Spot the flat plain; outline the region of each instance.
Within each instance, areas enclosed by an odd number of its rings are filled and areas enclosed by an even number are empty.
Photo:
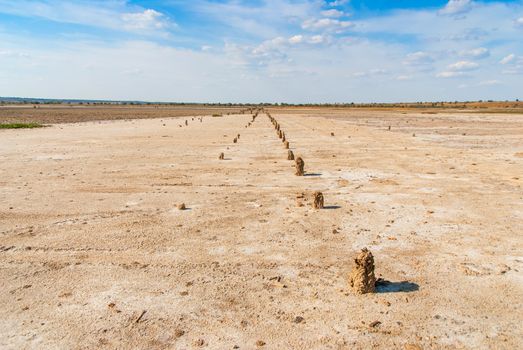
[[[294,166],[264,111],[250,125],[252,113],[211,117],[212,111],[151,114],[156,119],[129,119],[143,116],[143,110],[127,109],[122,117],[110,117],[110,109],[84,110],[84,115],[67,124],[68,112],[47,110],[51,127],[28,130],[0,130],[0,349],[57,348],[80,349],[234,349],[517,349],[523,338],[523,114],[449,110],[426,113],[420,111],[310,108],[267,108],[268,112],[279,121],[294,153],[304,158],[306,177],[294,176]],[[383,279],[376,294],[354,295],[347,283],[355,255],[365,246],[374,254],[377,276]],[[314,210],[308,200],[314,191],[323,191],[326,209]],[[0,119],[13,121],[16,109],[0,112]],[[176,209],[183,202],[187,210]]]

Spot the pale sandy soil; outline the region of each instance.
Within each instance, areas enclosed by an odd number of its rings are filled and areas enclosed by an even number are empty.
[[[115,121],[57,125],[40,130],[0,130],[0,349],[192,349],[201,347],[211,349],[517,349],[523,340],[523,115],[459,114],[432,115],[371,112],[317,113],[306,115],[275,113],[297,155],[303,155],[309,177],[295,177],[293,166],[264,113],[246,130],[250,115],[189,120],[189,127],[178,127],[185,119]],[[354,256],[365,246],[374,253],[378,276],[392,282],[373,295],[357,296],[346,285]],[[323,190],[328,209],[320,210],[295,205],[297,194]],[[185,212],[175,208],[182,201],[189,207]],[[238,145],[231,142],[237,133],[242,134]],[[224,162],[217,159],[220,152],[226,153]]]

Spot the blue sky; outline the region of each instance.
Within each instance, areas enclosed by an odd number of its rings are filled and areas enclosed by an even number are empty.
[[[452,0],[448,1],[380,0],[375,1],[353,0],[195,0],[191,1],[101,0],[0,0],[0,96],[204,102],[373,102],[499,99],[523,99],[523,0],[505,1]]]

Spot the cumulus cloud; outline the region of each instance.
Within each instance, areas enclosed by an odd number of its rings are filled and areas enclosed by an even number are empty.
[[[510,75],[518,75],[523,74],[523,56],[517,56],[514,54],[509,54],[500,61],[500,65],[501,64],[507,67],[502,71],[503,74]]]
[[[452,71],[443,71],[445,72],[441,72],[436,75],[437,78],[455,78],[465,76],[465,74],[464,72]]]
[[[319,31],[327,31],[340,32],[354,26],[353,22],[347,21],[341,21],[336,19],[326,18],[316,19],[307,20],[302,24],[302,28],[306,30]]]
[[[509,63],[513,62],[516,58],[515,54],[510,54],[506,56],[499,62],[503,65],[509,64]]]
[[[303,35],[296,35],[289,38],[289,43],[292,44],[297,44],[302,43],[304,39]]]
[[[156,35],[160,33],[165,34],[166,29],[171,26],[175,26],[175,23],[170,20],[163,14],[153,9],[145,9],[135,6],[128,5],[126,1],[93,1],[71,0],[67,1],[55,0],[19,0],[15,1],[5,0],[0,0],[0,13],[5,13],[18,16],[29,17],[35,17],[47,20],[61,23],[76,24],[119,31],[125,31],[138,32],[143,35],[148,35],[152,34]]]
[[[249,61],[258,65],[267,65],[273,63],[281,63],[289,60],[288,54],[290,50],[300,47],[310,47],[316,45],[329,43],[329,37],[322,35],[314,35],[310,36],[302,35],[295,35],[290,37],[284,37],[282,36],[267,40],[256,46],[234,46],[235,54],[243,57],[243,62]]]
[[[374,76],[385,75],[389,73],[387,70],[379,68],[375,68],[367,71],[364,71],[352,73],[352,76],[355,77],[359,78],[366,77]]]
[[[168,24],[163,14],[157,11],[151,9],[147,9],[142,12],[128,13],[122,14],[121,18],[123,22],[124,27],[128,30],[155,30],[167,28]]]
[[[434,62],[434,58],[427,52],[420,51],[412,53],[411,53],[407,55],[403,63],[406,65],[411,66],[415,66],[426,65],[431,63]]]
[[[479,48],[475,48],[473,49],[460,51],[460,56],[464,57],[468,57],[476,59],[480,59],[485,58],[490,56],[490,51],[485,48],[481,47]]]
[[[515,22],[517,26],[522,27],[523,27],[523,17],[519,17],[521,18],[518,18]]]
[[[28,58],[31,56],[27,53],[18,51],[8,50],[0,50],[0,57],[22,58]]]
[[[446,70],[437,74],[436,73],[436,77],[441,78],[453,78],[462,77],[467,75],[466,73],[477,69],[480,67],[478,63],[470,61],[459,61],[452,64],[448,65]]]
[[[449,1],[444,8],[439,11],[439,14],[444,15],[460,15],[465,13],[471,10],[472,8],[473,2],[470,0],[449,0]]]
[[[340,11],[336,9],[329,9],[331,10],[326,10],[321,12],[321,13],[324,17],[328,17],[337,18],[342,17],[345,15],[344,12]]]
[[[487,81],[482,81],[477,84],[480,86],[491,86],[500,85],[501,83],[501,81],[497,80],[485,80]]]
[[[331,1],[329,2],[329,6],[335,7],[337,6],[341,6],[346,4],[350,1],[348,0],[334,0],[336,1]]]
[[[313,35],[315,36],[311,36],[308,41],[311,44],[319,44],[323,43],[327,41],[327,38],[322,35]]]
[[[467,61],[458,61],[458,62],[451,64],[447,67],[449,69],[448,70],[457,72],[462,71],[469,71],[474,70],[479,68],[479,64],[475,62]]]

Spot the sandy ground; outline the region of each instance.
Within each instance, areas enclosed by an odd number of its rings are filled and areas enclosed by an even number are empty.
[[[183,127],[184,118],[62,124],[40,130],[0,130],[0,349],[164,349],[370,349],[517,349],[523,341],[523,115],[459,114],[434,115],[366,112],[319,113],[274,115],[282,126],[295,153],[304,157],[307,176],[298,178],[268,118],[262,113],[250,128],[244,128],[251,115],[196,119]],[[374,253],[378,276],[390,282],[371,295],[357,296],[347,286],[354,257],[365,246]],[[323,210],[296,206],[297,194],[323,190],[327,207]],[[189,209],[181,212],[175,206],[183,201]],[[242,136],[236,145],[231,141],[238,132]],[[219,152],[225,152],[225,161],[218,160]]]

